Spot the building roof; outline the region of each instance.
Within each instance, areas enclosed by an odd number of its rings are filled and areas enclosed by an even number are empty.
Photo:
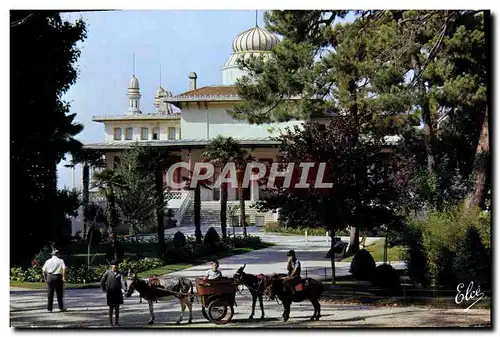
[[[137,145],[157,147],[165,147],[181,149],[184,148],[203,148],[213,139],[182,139],[180,140],[165,140],[143,141],[114,141],[86,144],[85,143],[84,148],[96,150],[119,150],[129,148],[132,146]],[[266,138],[236,139],[242,146],[252,146],[273,147],[279,144],[279,142],[266,137]]]
[[[160,114],[156,113],[148,114],[121,115],[99,116],[93,116],[91,121],[98,122],[110,121],[133,120],[173,120],[180,119],[180,112],[174,112],[171,114]]]
[[[214,85],[212,86],[207,86],[185,92],[181,94],[177,95],[177,97],[203,96],[217,95],[222,96],[237,96],[237,90],[236,86],[232,85]]]

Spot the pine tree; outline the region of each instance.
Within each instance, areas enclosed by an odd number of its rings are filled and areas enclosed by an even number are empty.
[[[86,30],[84,22],[79,20],[74,23],[65,22],[57,11],[10,11],[10,18],[10,69],[10,97],[12,102],[19,102],[21,106],[12,110],[10,119],[11,125],[22,126],[22,132],[14,132],[10,135],[11,183],[15,188],[11,189],[11,203],[16,207],[22,207],[24,213],[11,217],[11,241],[19,244],[11,245],[11,263],[21,263],[24,258],[30,257],[56,235],[61,231],[56,226],[64,220],[62,212],[52,206],[57,203],[57,165],[64,157],[66,153],[76,151],[81,148],[81,143],[72,138],[84,129],[82,125],[74,122],[76,115],[70,113],[70,105],[60,97],[76,82],[77,76],[76,61],[80,54],[76,44],[86,38]]]

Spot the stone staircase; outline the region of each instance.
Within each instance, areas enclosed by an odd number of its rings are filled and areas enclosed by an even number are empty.
[[[201,204],[201,226],[220,226],[220,201],[203,201]],[[264,216],[264,223],[275,221],[275,214],[271,212],[262,213],[253,208],[249,207],[254,203],[251,201],[246,201],[245,206],[245,214],[250,217],[250,223],[255,223],[255,216]],[[191,202],[185,213],[181,222],[181,226],[194,226],[194,204]],[[239,205],[239,201],[228,201],[228,205]],[[230,216],[228,213],[228,228],[230,225]],[[238,211],[236,215],[240,215]]]

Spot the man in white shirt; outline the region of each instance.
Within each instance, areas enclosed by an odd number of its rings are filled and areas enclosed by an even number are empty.
[[[42,269],[43,274],[44,278],[48,285],[48,304],[47,308],[49,312],[52,312],[53,307],[53,303],[54,291],[56,292],[57,300],[60,311],[65,311],[63,303],[63,284],[66,280],[65,275],[66,267],[64,261],[58,256],[58,252],[55,248],[52,253],[52,258],[46,261]]]

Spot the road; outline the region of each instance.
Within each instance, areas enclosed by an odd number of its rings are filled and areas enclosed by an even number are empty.
[[[237,294],[237,305],[232,323],[223,327],[268,328],[292,328],[311,327],[323,328],[414,327],[453,327],[490,324],[490,310],[472,309],[465,313],[460,309],[433,309],[425,307],[377,307],[371,306],[322,303],[322,317],[320,321],[308,321],[313,311],[310,303],[293,303],[290,321],[285,323],[280,320],[282,309],[276,302],[270,301],[264,303],[266,318],[262,320],[249,320],[248,316],[251,310],[251,302],[248,291],[244,290],[242,294]],[[65,295],[67,311],[62,313],[57,312],[47,313],[45,306],[46,296],[44,291],[11,291],[11,326],[21,328],[47,327],[62,328],[98,328],[107,327],[107,311],[104,294],[98,289],[81,289],[77,290],[68,290]],[[156,323],[153,327],[173,327],[206,328],[215,326],[203,318],[199,303],[195,302],[193,306],[193,323],[188,325],[186,319],[178,326],[174,324],[180,314],[180,307],[177,298],[172,301],[155,304]],[[121,327],[128,328],[146,327],[149,319],[147,303],[140,304],[136,294],[126,300],[121,309]]]

